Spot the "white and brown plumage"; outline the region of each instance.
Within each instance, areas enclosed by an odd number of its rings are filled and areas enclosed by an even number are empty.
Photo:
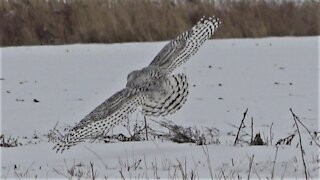
[[[86,116],[74,127],[65,135],[62,137],[54,148],[58,152],[69,148],[74,145],[87,139],[94,139],[108,132],[113,127],[117,125],[122,121],[127,119],[131,113],[133,113],[140,105],[142,108],[142,113],[147,116],[163,116],[171,114],[180,109],[186,100],[188,93],[188,83],[185,75],[181,74],[171,75],[172,72],[183,63],[184,63],[194,54],[195,54],[200,46],[215,33],[220,24],[219,19],[212,17],[208,18],[202,18],[194,27],[178,36],[177,38],[169,42],[158,54],[150,64],[150,65],[140,70],[133,71],[128,75],[126,87],[112,96],[96,108]]]

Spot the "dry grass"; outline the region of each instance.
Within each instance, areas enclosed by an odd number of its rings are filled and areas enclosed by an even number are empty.
[[[204,15],[208,16],[215,15],[221,18],[223,23],[220,30],[216,33],[216,38],[239,38],[254,37],[277,36],[311,36],[320,34],[319,26],[320,18],[320,3],[316,0],[307,0],[296,3],[285,0],[281,2],[274,0],[240,0],[210,1],[190,0],[186,1],[180,0],[165,0],[161,1],[149,0],[69,0],[51,0],[47,1],[39,0],[0,0],[0,30],[1,46],[52,44],[89,43],[107,43],[141,41],[151,41],[168,40],[192,26],[200,17]]]

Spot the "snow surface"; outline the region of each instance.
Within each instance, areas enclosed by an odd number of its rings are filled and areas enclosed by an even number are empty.
[[[220,144],[213,144],[205,146],[198,146],[194,144],[181,144],[160,140],[154,140],[135,142],[97,143],[82,143],[59,155],[52,151],[53,143],[47,141],[44,136],[59,122],[58,126],[73,125],[103,101],[125,86],[127,74],[148,65],[154,57],[167,42],[110,44],[82,44],[55,46],[11,47],[1,48],[1,99],[2,105],[1,128],[2,134],[16,138],[20,141],[33,139],[31,143],[11,148],[1,148],[1,177],[30,177],[57,178],[69,177],[68,169],[74,166],[77,171],[85,173],[81,177],[91,178],[90,161],[94,166],[98,177],[119,178],[123,176],[127,178],[182,178],[183,173],[190,179],[193,173],[196,178],[211,178],[211,173],[214,178],[247,178],[249,170],[249,158],[254,157],[250,176],[254,178],[271,178],[276,150],[275,142],[295,132],[294,122],[289,107],[312,132],[319,132],[319,108],[318,104],[319,84],[319,37],[286,37],[280,38],[209,40],[190,61],[174,73],[185,73],[189,79],[190,93],[187,101],[183,108],[173,115],[166,117],[180,126],[213,127],[220,129]],[[305,177],[298,142],[296,135],[291,146],[279,146],[274,173],[274,177]],[[236,133],[246,108],[249,108],[245,123],[249,132],[250,120],[253,116],[255,133],[260,132],[264,140],[269,137],[270,127],[272,123],[273,144],[266,146],[249,146],[245,144],[233,146],[234,137],[229,132]],[[319,150],[311,140],[306,130],[301,127],[307,167],[309,175],[313,178],[318,177],[320,157]],[[141,113],[137,112],[131,116],[130,121],[143,120]],[[154,120],[162,120],[162,118],[150,118]],[[36,134],[39,138],[32,138]]]

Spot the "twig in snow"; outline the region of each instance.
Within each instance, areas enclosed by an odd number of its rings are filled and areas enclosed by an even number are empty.
[[[210,158],[208,150],[208,146],[206,145],[204,146],[202,146],[203,151],[206,157],[207,162],[210,175],[212,180],[214,179],[213,176],[213,174],[211,164]]]
[[[248,159],[250,159],[249,166],[248,178],[247,179],[249,180],[250,178],[251,171],[254,157],[254,156],[253,154],[251,158]]]
[[[124,180],[125,180],[125,177],[123,176],[122,169],[120,169],[119,172],[121,176],[121,179]]]
[[[251,145],[253,142],[253,117],[251,117]]]
[[[270,145],[272,145],[273,136],[272,131],[273,123],[272,121],[270,128],[269,134],[270,138]]]
[[[315,142],[318,147],[320,147],[320,145],[314,137],[308,128],[300,121],[299,117],[294,114],[291,108],[290,109],[290,110],[295,120],[299,122],[307,131],[311,137],[314,142]]]
[[[158,172],[158,165],[157,160],[155,157],[155,161],[154,165],[152,161],[152,163],[154,174],[154,179],[159,179]]]
[[[222,175],[224,179],[225,180],[227,179],[223,170],[221,171],[222,173]]]
[[[304,169],[305,179],[309,179],[308,178],[307,170],[304,157],[304,152],[302,144],[301,136],[299,128],[297,122],[297,115],[296,117],[292,110],[290,107],[291,114],[292,112],[294,122],[297,129],[297,130],[299,137],[300,149],[303,163]]]
[[[94,171],[94,167],[92,166],[94,166],[92,162],[90,160],[90,162],[91,176],[92,180],[95,180],[97,175],[97,173],[98,172]]]
[[[278,151],[278,146],[276,146],[276,151],[275,155],[274,162],[271,175],[271,179],[275,178],[274,177],[274,171],[277,157]]]
[[[186,166],[186,162],[185,165],[185,170],[182,166],[182,163],[177,159],[176,159],[178,163],[178,167],[181,172],[182,179],[185,180],[187,179]]]
[[[234,146],[237,144],[239,136],[240,131],[242,127],[242,125],[246,116],[248,109],[249,108],[247,108],[243,115],[243,118],[239,127],[236,137],[234,142]]]
[[[58,171],[57,169],[53,168],[53,169],[55,172],[56,173],[63,176],[64,177],[68,179],[69,179],[71,178],[66,175]]]
[[[199,176],[198,165],[193,156],[192,155],[192,160],[194,164],[195,168],[195,172],[196,174],[194,179],[197,177],[201,177]]]

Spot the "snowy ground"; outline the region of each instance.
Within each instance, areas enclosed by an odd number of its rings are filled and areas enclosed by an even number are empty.
[[[149,43],[103,44],[52,46],[17,47],[1,48],[1,99],[2,105],[1,130],[5,137],[17,138],[22,145],[10,148],[1,148],[1,177],[58,177],[62,178],[71,176],[92,178],[93,173],[96,177],[119,178],[123,177],[130,178],[182,178],[182,176],[190,178],[248,178],[249,170],[252,178],[271,178],[274,167],[274,177],[305,177],[297,134],[292,141],[292,145],[280,145],[274,166],[277,141],[295,132],[294,122],[289,107],[312,132],[319,132],[318,96],[319,62],[319,37],[304,37],[296,38],[281,38],[209,40],[191,60],[177,71],[185,73],[189,77],[190,94],[187,102],[181,110],[167,118],[179,125],[203,128],[214,127],[220,130],[218,138],[221,143],[204,146],[198,146],[194,144],[180,144],[159,139],[136,142],[96,143],[82,143],[59,155],[52,151],[53,143],[47,141],[45,135],[59,122],[58,126],[73,125],[108,97],[125,86],[127,74],[133,70],[142,68],[150,63],[153,58],[166,42]],[[304,128],[300,126],[308,173],[314,179],[319,176],[320,152]],[[233,147],[234,136],[246,109],[248,108],[244,131],[250,133],[251,116],[254,122],[254,134],[260,132],[263,140],[268,142],[268,146],[250,146],[243,142]],[[139,112],[131,115],[131,121],[142,121],[143,117]],[[254,154],[252,167],[250,171],[250,159]],[[150,118],[154,120],[163,120],[160,118]],[[271,134],[270,139],[270,127],[272,123]],[[249,140],[245,135],[244,139]]]

